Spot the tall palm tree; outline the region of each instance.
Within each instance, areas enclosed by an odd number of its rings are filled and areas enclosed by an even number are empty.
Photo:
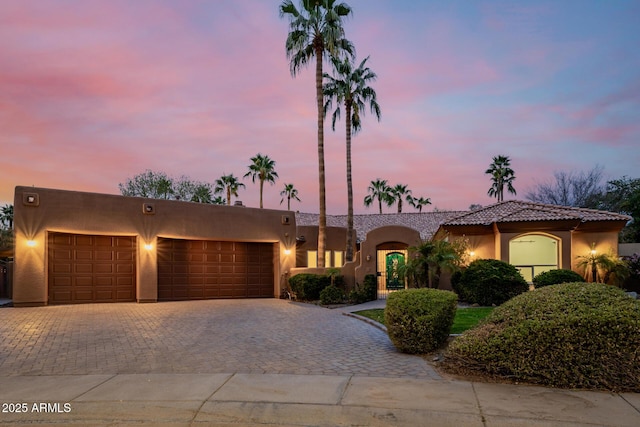
[[[376,198],[378,200],[379,208],[379,213],[382,214],[382,203],[384,202],[387,206],[391,206],[394,202],[394,200],[390,194],[391,189],[386,180],[382,180],[378,178],[370,183],[368,190],[369,195],[365,196],[364,201],[365,206],[370,206]]]
[[[513,186],[513,182],[515,179],[514,171],[510,167],[510,160],[508,156],[497,155],[499,156],[493,157],[493,162],[485,172],[485,174],[491,175],[492,185],[487,194],[491,197],[496,197],[498,202],[502,202],[504,198],[504,187],[506,184],[508,192],[516,195],[516,191]]]
[[[408,189],[408,185],[402,184],[396,184],[394,187],[390,188],[390,193],[389,193],[393,203],[397,202],[397,212],[400,213],[402,212],[403,203],[403,199],[407,201],[411,205],[412,198],[411,194],[411,190]]]
[[[215,181],[214,193],[217,194],[226,192],[226,204],[231,206],[231,195],[238,197],[238,191],[240,187],[246,187],[243,183],[239,182],[238,178],[232,174],[224,175],[220,178]]]
[[[365,66],[368,56],[360,64],[355,70],[349,58],[342,60],[338,58],[332,58],[335,78],[324,73],[325,82],[323,89],[326,101],[324,107],[324,115],[332,108],[333,100],[337,104],[332,116],[332,128],[335,132],[335,125],[341,114],[341,105],[344,103],[346,127],[346,156],[348,204],[346,254],[346,262],[353,261],[353,200],[352,177],[351,148],[351,136],[361,130],[361,118],[364,114],[367,102],[372,113],[380,120],[380,108],[377,102],[376,91],[367,85],[376,79],[377,75]]]
[[[290,205],[291,200],[292,198],[296,200],[300,201],[300,198],[298,196],[298,191],[294,186],[294,184],[289,184],[285,183],[283,191],[279,192],[282,197],[280,204],[282,204],[285,198],[287,199],[287,210],[291,210]]]
[[[292,0],[284,0],[279,7],[281,17],[288,17],[290,31],[285,42],[287,57],[290,61],[290,71],[293,77],[314,58],[316,62],[316,72],[317,134],[319,182],[319,217],[318,248],[318,267],[325,267],[326,227],[326,191],[325,187],[323,94],[322,89],[323,67],[323,60],[332,56],[340,56],[347,54],[354,56],[355,50],[352,43],[345,38],[343,24],[343,20],[352,13],[352,8],[345,3],[338,3],[334,0],[301,0],[298,8],[294,5]]]
[[[425,197],[416,198],[412,197],[409,203],[412,207],[416,208],[421,214],[422,207],[432,203],[431,202],[430,198],[423,198]]]
[[[257,155],[251,158],[252,164],[248,166],[249,170],[243,177],[251,176],[253,182],[255,183],[256,177],[259,181],[260,185],[260,208],[263,208],[263,188],[265,180],[273,185],[278,177],[278,175],[275,169],[275,161],[269,158],[268,156],[258,153]]]

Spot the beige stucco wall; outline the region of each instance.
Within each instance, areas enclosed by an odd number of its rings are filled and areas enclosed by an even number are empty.
[[[137,301],[157,301],[157,257],[155,251],[157,237],[189,239],[259,242],[270,242],[275,244],[274,283],[274,296],[280,296],[281,276],[295,265],[295,243],[296,229],[294,212],[287,211],[201,204],[188,202],[151,199],[29,187],[16,187],[14,205],[14,223],[16,235],[13,300],[15,305],[41,305],[47,303],[47,231],[84,234],[137,236]],[[35,195],[39,206],[22,202],[28,194]],[[151,215],[142,212],[145,202],[153,205],[155,213]],[[27,240],[35,240],[35,247],[26,246]],[[153,244],[152,251],[144,249],[144,244]],[[285,249],[290,249],[292,254],[285,254]],[[288,217],[288,221],[283,221],[283,217]]]
[[[618,233],[602,231],[587,231],[583,232],[577,231],[572,234],[572,259],[571,268],[580,273],[584,273],[577,268],[577,257],[582,256],[589,255],[593,245],[595,244],[595,250],[599,253],[618,255]]]
[[[376,274],[377,266],[376,260],[378,247],[382,244],[395,242],[400,243],[409,247],[418,246],[422,242],[418,231],[404,226],[385,226],[371,231],[367,234],[365,239],[360,246],[359,263],[354,270],[355,283],[364,283],[364,277],[369,274]]]

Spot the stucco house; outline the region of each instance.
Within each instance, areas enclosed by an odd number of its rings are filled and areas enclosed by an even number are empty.
[[[464,239],[469,247],[468,259],[488,258],[502,260],[516,266],[527,281],[543,271],[560,268],[577,270],[576,257],[587,254],[592,250],[617,254],[619,232],[631,218],[625,215],[595,210],[542,204],[519,201],[505,201],[472,211],[358,215],[353,216],[358,253],[353,262],[345,264],[341,269],[346,276],[361,284],[366,274],[375,274],[378,278],[378,294],[383,297],[388,291],[387,264],[399,255],[407,257],[409,248],[429,239]],[[313,267],[317,234],[317,215],[307,214],[296,214],[297,229],[312,237],[311,243],[298,244],[297,267]],[[346,216],[328,216],[327,260],[341,259],[346,233]],[[440,285],[446,288],[450,286],[447,280]],[[293,272],[302,272],[303,268],[295,268]]]
[[[238,206],[224,206],[29,187],[16,187],[14,203],[15,248],[13,300],[15,306],[100,302],[138,302],[222,298],[281,297],[289,277],[302,272],[316,271],[318,215]],[[465,239],[469,244],[469,258],[496,258],[515,264],[527,279],[540,272],[554,268],[575,268],[575,258],[592,250],[617,252],[617,235],[630,218],[616,213],[514,201],[507,201],[472,211],[355,215],[355,256],[353,262],[345,263],[346,216],[327,216],[327,267],[339,267],[348,284],[361,283],[367,274],[377,275],[379,296],[384,297],[389,291],[386,264],[400,257],[407,257],[409,248],[429,239]]]

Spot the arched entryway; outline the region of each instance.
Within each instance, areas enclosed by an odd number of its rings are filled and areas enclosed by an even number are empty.
[[[551,235],[541,234],[525,234],[512,239],[509,243],[509,262],[519,270],[527,282],[531,283],[534,277],[543,272],[555,269],[562,268],[559,264],[559,240]]]
[[[400,271],[405,264],[408,252],[408,245],[400,242],[389,242],[377,246],[377,267],[378,299],[386,299],[389,293],[401,289],[405,289],[406,285],[406,281],[402,277]]]

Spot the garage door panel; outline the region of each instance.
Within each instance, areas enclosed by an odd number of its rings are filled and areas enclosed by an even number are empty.
[[[94,245],[94,241],[92,236],[76,235],[72,235],[71,242],[69,243],[70,245],[79,246],[84,246],[93,247]]]
[[[116,254],[116,260],[121,261],[132,261],[133,259],[133,251],[117,251]]]
[[[95,260],[102,261],[113,261],[114,259],[114,253],[111,251],[103,250],[99,250],[95,252]]]
[[[72,272],[73,268],[72,264],[68,263],[57,263],[50,267],[51,268],[54,274],[67,274]]]
[[[132,264],[116,264],[116,272],[119,274],[128,275],[132,275],[134,272],[134,265]]]
[[[267,258],[269,263],[273,263],[273,244],[218,241],[190,241],[175,239],[158,238],[158,298],[163,300],[227,298],[245,298],[251,295],[258,297],[273,297],[273,275],[265,275],[264,270],[273,271],[273,264],[266,267],[252,264],[262,264],[262,252],[271,253]],[[256,283],[253,290],[249,292],[249,283]]]
[[[93,265],[91,264],[83,263],[81,264],[77,263],[79,264],[75,264],[75,273],[80,274],[91,274],[93,269]]]
[[[90,261],[94,259],[92,250],[75,250],[74,257],[75,260],[86,260]]]
[[[135,301],[135,262],[136,238],[132,236],[93,236],[51,232],[48,237],[48,264],[49,304],[56,304],[99,302],[114,302]]]

